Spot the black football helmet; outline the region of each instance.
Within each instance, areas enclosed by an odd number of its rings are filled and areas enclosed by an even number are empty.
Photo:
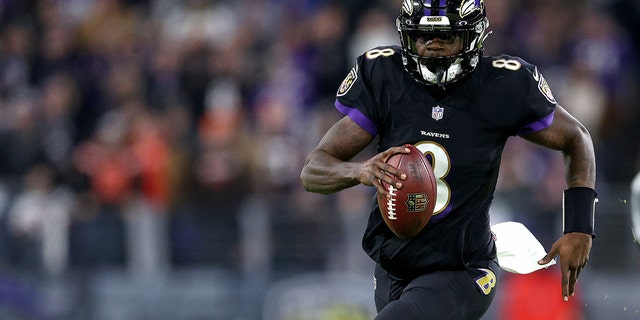
[[[483,42],[488,35],[487,30],[489,23],[487,18],[483,0],[404,0],[401,14],[397,17],[396,24],[400,37],[402,49],[403,63],[406,70],[419,82],[429,86],[436,86],[444,90],[446,85],[456,82],[475,69],[483,52]],[[416,39],[426,36],[433,37],[439,37],[446,39],[453,37],[460,37],[463,44],[463,50],[458,54],[440,57],[421,57],[416,50]]]

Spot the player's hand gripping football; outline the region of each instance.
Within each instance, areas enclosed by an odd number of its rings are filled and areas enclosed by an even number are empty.
[[[381,180],[391,185],[394,181],[393,176],[399,177],[402,181],[406,179],[406,174],[400,171],[396,168],[386,163],[386,162],[392,155],[400,153],[409,154],[410,150],[402,146],[390,148],[383,152],[379,153],[361,164],[358,170],[358,179],[362,184],[375,187],[378,193],[387,197],[389,191],[385,189],[381,182]],[[395,187],[399,189],[402,187],[401,183],[396,183]]]
[[[575,285],[582,270],[589,260],[589,255],[592,245],[592,235],[578,232],[573,232],[565,234],[553,244],[551,249],[543,259],[537,262],[541,265],[547,264],[554,258],[559,255],[560,261],[562,293],[564,301],[568,301],[569,297],[574,295],[575,291]]]

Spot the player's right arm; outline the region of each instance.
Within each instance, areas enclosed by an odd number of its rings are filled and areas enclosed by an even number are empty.
[[[394,167],[387,164],[386,160],[392,155],[398,153],[408,153],[409,151],[402,147],[394,147],[382,152],[363,162],[355,162],[349,161],[370,144],[375,137],[356,123],[350,117],[345,116],[331,127],[314,150],[308,155],[300,176],[303,187],[308,191],[324,194],[330,194],[360,184],[376,187],[377,191],[386,196],[387,192],[379,181],[382,180],[390,184],[394,182],[390,174],[405,179],[406,175],[402,174]],[[401,184],[395,187],[401,188]]]

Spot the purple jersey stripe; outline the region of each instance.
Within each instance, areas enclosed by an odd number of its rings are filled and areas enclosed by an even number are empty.
[[[348,116],[357,124],[372,135],[374,136],[378,134],[378,129],[376,125],[365,115],[358,109],[349,107],[342,104],[337,100],[335,102],[335,107],[342,113]]]
[[[518,133],[519,136],[521,136],[529,134],[546,128],[550,126],[553,120],[555,111],[554,111],[545,117],[522,128]]]

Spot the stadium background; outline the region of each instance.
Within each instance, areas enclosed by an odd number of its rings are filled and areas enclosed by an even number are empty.
[[[234,1],[190,0],[2,0],[0,8],[0,318],[11,320],[51,319],[78,320],[179,319],[371,319],[372,310],[372,266],[359,247],[373,190],[359,186],[328,197],[302,191],[297,177],[305,156],[327,127],[339,116],[332,105],[335,91],[357,55],[379,44],[398,43],[394,23],[401,1],[242,0]],[[486,44],[486,54],[507,53],[520,56],[538,65],[560,102],[588,127],[594,138],[598,159],[598,203],[597,234],[589,265],[581,276],[576,297],[568,304],[560,304],[558,267],[526,276],[504,276],[500,293],[485,319],[569,319],[640,319],[640,249],[633,241],[629,211],[629,183],[639,169],[640,125],[639,6],[637,1],[486,0],[492,33]],[[561,156],[513,138],[506,150],[491,221],[517,220],[527,225],[548,249],[560,232],[560,200],[564,182]]]

